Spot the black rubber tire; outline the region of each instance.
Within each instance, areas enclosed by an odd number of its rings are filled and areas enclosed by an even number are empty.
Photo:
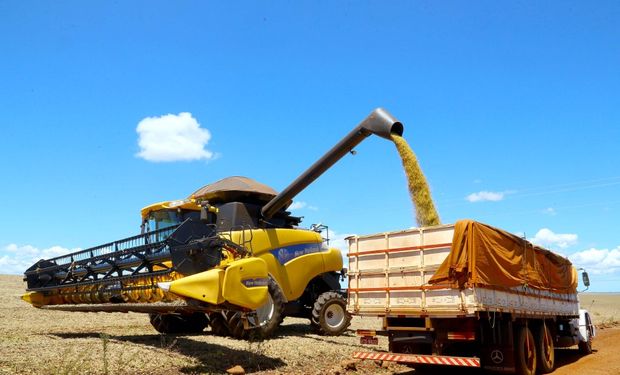
[[[548,326],[544,324],[539,326],[536,332],[536,344],[538,365],[538,372],[541,374],[551,373],[555,367],[555,350],[552,336]]]
[[[199,333],[203,331],[210,322],[204,313],[195,313],[190,315],[172,314],[159,314],[153,313],[149,315],[150,323],[158,332],[166,334],[197,333]]]
[[[346,300],[339,292],[329,291],[321,294],[315,301],[312,312],[311,323],[317,332],[322,335],[333,336],[337,336],[341,334],[350,326],[351,316],[347,311],[346,306]],[[330,323],[331,316],[329,315],[335,313],[342,314],[342,320],[336,324]]]
[[[579,350],[582,355],[587,355],[592,354],[593,350],[592,343],[592,331],[590,327],[589,326],[585,329],[587,329],[587,333],[588,337],[587,336],[587,341],[583,342],[579,341],[578,346]]]
[[[273,313],[270,320],[255,330],[255,332],[259,338],[268,338],[273,336],[284,319],[284,312],[286,300],[284,295],[277,283],[270,277],[268,286],[268,290],[274,305]]]
[[[239,339],[243,339],[247,338],[247,333],[244,327],[241,313],[229,311],[225,313],[227,318],[227,323],[229,330],[230,335],[234,338]]]
[[[268,338],[274,335],[275,332],[284,319],[285,298],[281,290],[275,281],[270,278],[268,285],[268,290],[272,301],[274,305],[271,317],[266,323],[259,327],[249,330],[245,330],[243,324],[242,315],[238,312],[230,312],[225,313],[229,330],[231,336],[238,339],[245,339],[258,340]]]
[[[218,336],[226,336],[230,335],[230,333],[226,319],[224,313],[220,312],[216,312],[209,314],[209,326],[210,324],[212,334]]]
[[[515,346],[515,357],[516,375],[535,375],[536,373],[537,362],[536,355],[536,346],[533,335],[527,326],[518,327],[518,331]]]

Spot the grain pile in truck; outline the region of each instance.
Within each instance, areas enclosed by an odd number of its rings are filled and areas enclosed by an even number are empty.
[[[376,343],[376,335],[387,335],[390,352],[355,352],[355,358],[387,360],[413,364],[482,367],[497,371],[527,375],[551,372],[555,366],[554,348],[578,345],[582,353],[590,353],[595,332],[589,313],[579,308],[576,271],[568,260],[552,252],[533,245],[525,240],[502,230],[470,220],[462,220],[453,225],[434,226],[349,238],[349,297],[348,310],[354,315],[383,317],[383,330],[360,330],[363,343]]]

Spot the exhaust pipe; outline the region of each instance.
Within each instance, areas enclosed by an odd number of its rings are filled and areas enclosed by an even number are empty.
[[[299,193],[318,178],[322,174],[367,137],[374,134],[386,139],[391,140],[391,134],[402,136],[403,132],[403,125],[386,110],[382,108],[377,108],[361,122],[345,137],[287,187],[262,208],[261,213],[263,219],[268,220],[285,206]]]

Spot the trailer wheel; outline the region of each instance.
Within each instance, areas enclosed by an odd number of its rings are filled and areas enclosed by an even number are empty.
[[[215,312],[210,314],[209,315],[209,323],[211,327],[211,331],[213,335],[220,336],[227,336],[230,334],[226,319],[222,312]]]
[[[332,291],[321,293],[314,304],[311,321],[313,325],[320,335],[336,336],[341,334],[350,326],[351,316],[346,309],[346,301],[339,293]]]
[[[516,373],[518,375],[535,375],[537,364],[536,347],[533,335],[527,326],[522,326],[519,330],[516,343],[515,351]]]
[[[536,344],[538,364],[539,373],[544,374],[552,372],[555,366],[555,356],[553,338],[549,329],[546,324],[542,324],[537,331]]]
[[[160,333],[168,334],[191,333],[198,333],[202,332],[209,322],[205,314],[203,313],[195,313],[190,315],[172,314],[161,314],[153,313],[149,315],[151,325]]]

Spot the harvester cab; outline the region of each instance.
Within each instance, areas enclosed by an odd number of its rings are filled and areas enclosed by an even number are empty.
[[[129,311],[149,313],[153,326],[163,333],[200,332],[209,324],[214,334],[229,334],[240,339],[253,332],[265,337],[271,335],[286,316],[306,317],[321,334],[336,335],[342,333],[350,324],[350,316],[346,310],[346,294],[340,288],[343,263],[341,251],[327,246],[318,230],[298,228],[301,219],[286,211],[294,197],[368,136],[375,134],[387,139],[393,134],[402,135],[403,126],[384,109],[376,109],[336,145],[280,193],[261,183],[245,177],[229,177],[198,189],[184,201],[162,202],[142,209],[143,229],[140,235],[36,263],[25,272],[28,293],[22,298],[38,307],[69,311]]]
[[[165,228],[177,225],[190,218],[199,220],[201,207],[192,199],[179,200],[159,202],[145,207],[141,210],[142,221],[140,226],[142,234],[151,231]]]

